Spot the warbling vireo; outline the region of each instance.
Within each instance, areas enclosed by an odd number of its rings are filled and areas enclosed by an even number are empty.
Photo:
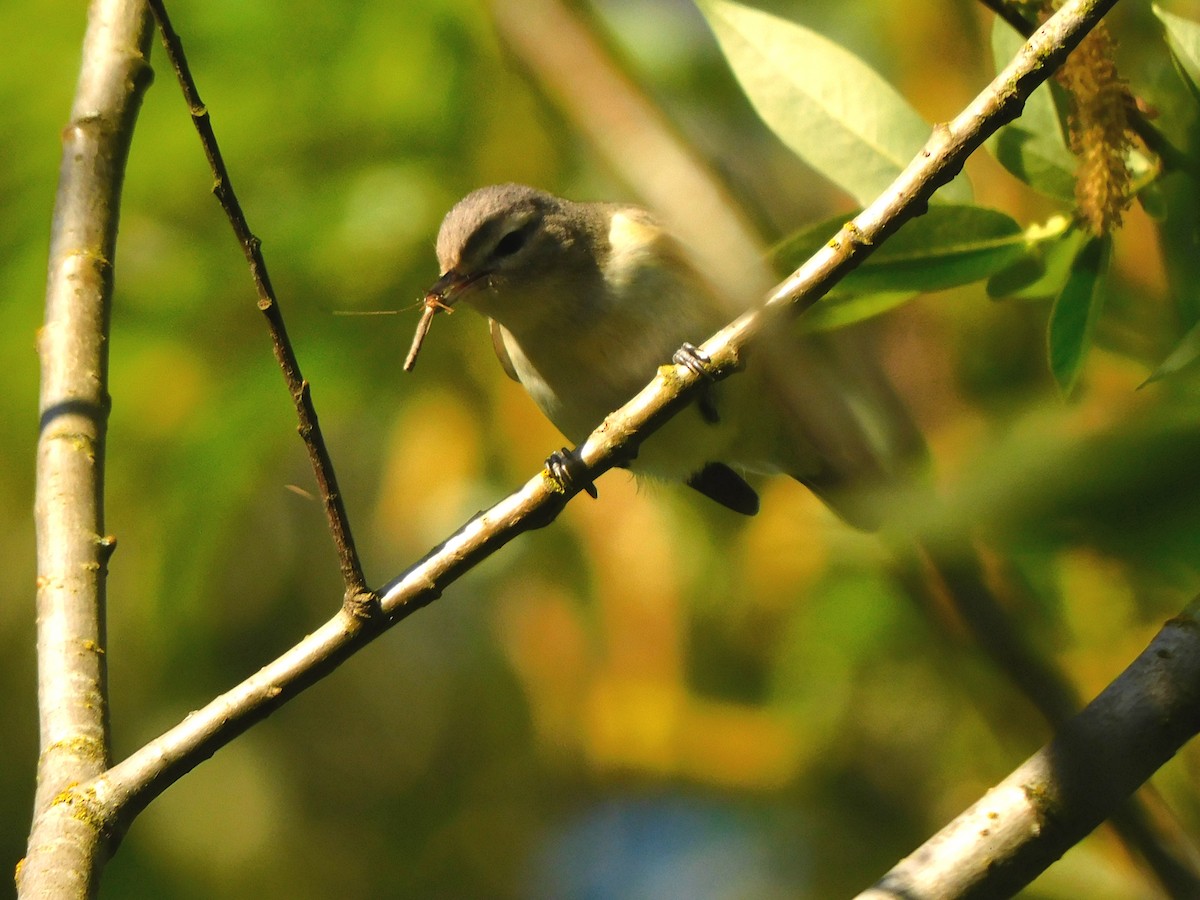
[[[635,395],[686,341],[702,342],[732,317],[708,296],[677,244],[644,209],[622,204],[572,202],[524,185],[508,184],[480,188],[457,203],[443,220],[436,246],[441,276],[426,295],[427,310],[465,302],[490,319],[493,345],[506,372],[522,384],[542,412],[576,445],[583,441],[607,415]],[[879,422],[895,415],[895,398],[885,386],[859,377],[853,385],[833,375],[827,354],[815,342],[788,334],[785,353],[773,339],[770,365],[751,351],[746,369],[714,385],[643,443],[628,468],[651,477],[684,482],[735,512],[753,515],[759,498],[738,472],[785,473],[808,485],[850,523],[867,529],[878,525],[876,512],[848,487],[885,478],[896,443],[912,443],[906,426]],[[430,316],[426,316],[406,368],[410,368]]]

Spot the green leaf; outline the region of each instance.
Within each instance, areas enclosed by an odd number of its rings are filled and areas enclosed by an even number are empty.
[[[893,88],[856,56],[820,35],[796,23],[729,0],[697,0],[749,101],[765,122],[802,160],[865,205],[882,192],[923,148],[932,130]],[[941,202],[970,202],[970,186],[961,176],[937,192]]]
[[[1163,185],[1161,179],[1156,179],[1137,191],[1138,200],[1144,212],[1157,223],[1161,224],[1166,222],[1169,214],[1169,203],[1167,197],[1167,192]]]
[[[917,296],[919,292],[874,293],[859,295],[848,295],[840,293],[831,293],[803,314],[800,318],[801,328],[807,332],[828,331],[847,326],[882,314],[902,305]]]
[[[1200,356],[1200,321],[1190,328],[1167,357],[1141,386],[1145,386],[1166,377],[1176,374],[1196,361]]]
[[[1200,24],[1165,11],[1157,4],[1152,4],[1152,9],[1155,15],[1162,23],[1166,32],[1167,42],[1175,62],[1192,92],[1193,98],[1200,100]]]
[[[1070,275],[1072,265],[1086,237],[1084,233],[1075,227],[1059,227],[1068,220],[1063,219],[1049,223],[1050,232],[1029,239],[1027,254],[1012,267],[997,273],[988,281],[987,292],[992,299],[1038,300],[1056,296],[1063,290]]]
[[[1095,325],[1103,304],[1103,276],[1107,270],[1111,253],[1111,238],[1106,236],[1089,240],[1073,260],[1067,282],[1052,307],[1048,329],[1048,354],[1051,371],[1063,395],[1068,396],[1076,385],[1092,341]]]
[[[1026,240],[1018,223],[1000,211],[974,206],[931,206],[926,214],[908,222],[839,284],[838,294],[910,294],[942,290],[982,280],[1009,266],[1026,251]],[[795,268],[835,235],[845,220],[843,216],[810,226],[787,240],[773,251],[773,258],[786,268]]]
[[[1036,191],[1058,199],[1073,201],[1077,159],[1069,148],[1063,129],[1062,120],[1054,100],[1052,84],[1048,83],[1036,89],[1026,102],[1021,117],[1000,129],[987,143],[988,149],[1007,170]],[[1018,53],[1025,39],[997,16],[992,33],[992,47],[997,69],[1002,69]]]

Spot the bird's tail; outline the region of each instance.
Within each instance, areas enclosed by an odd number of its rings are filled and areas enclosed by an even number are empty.
[[[871,334],[856,329],[803,338],[803,348],[789,358],[786,366],[771,367],[776,390],[788,409],[784,420],[795,433],[789,436],[794,446],[812,449],[788,472],[811,489],[850,525],[867,530],[876,530],[884,523],[888,490],[925,474],[929,457],[924,439],[910,412],[871,351]]]

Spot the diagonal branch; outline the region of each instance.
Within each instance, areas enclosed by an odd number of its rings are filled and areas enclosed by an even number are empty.
[[[152,74],[146,60],[151,30],[142,0],[96,0],[89,10],[81,72],[68,124],[63,133],[63,153],[52,227],[45,318],[38,345],[42,366],[35,508],[38,562],[37,597],[40,751],[37,794],[27,856],[17,874],[21,894],[44,896],[85,895],[94,891],[100,860],[97,850],[103,830],[66,798],[70,786],[96,776],[108,765],[110,751],[106,674],[105,589],[107,563],[116,543],[105,533],[103,507],[104,455],[109,408],[107,351],[120,194],[134,123]]]
[[[1080,714],[1067,722],[1051,742],[863,894],[859,900],[946,900],[953,898],[1009,897],[1015,894],[1119,808],[1126,799],[1200,729],[1200,597],[1177,617],[1168,622],[1142,654]]]
[[[1037,650],[1007,612],[983,571],[983,561],[970,543],[952,539],[916,545],[916,555],[927,570],[916,577],[901,572],[901,577],[912,596],[921,597],[931,591],[944,591],[949,602],[989,658],[1037,708],[1056,733],[1073,719],[1083,702],[1060,665]],[[1195,849],[1187,836],[1169,816],[1154,815],[1155,809],[1161,810],[1162,802],[1151,784],[1111,805],[1109,817],[1112,828],[1131,851],[1140,856],[1167,896],[1181,899],[1195,897],[1200,886]],[[1020,590],[1011,571],[1001,578],[1007,593]]]
[[[1043,28],[1004,73],[956,120],[936,131],[929,144],[884,196],[841,230],[840,236],[775,291],[766,306],[737,320],[704,345],[713,360],[713,376],[724,377],[735,369],[740,348],[776,314],[810,305],[906,220],[920,213],[939,184],[946,183],[990,133],[1018,114],[1024,98],[1043,80],[1115,0],[1072,0]],[[328,672],[380,633],[345,610],[263,669],[78,790],[92,796],[116,831],[127,825],[134,815],[180,776]],[[523,532],[549,523],[570,497],[544,471],[490,510],[480,514],[379,592],[385,627],[394,624],[431,602],[466,571]],[[579,450],[594,478],[609,468],[689,401],[691,394],[708,382],[688,368],[663,366],[654,381],[594,432]]]
[[[333,465],[320,428],[309,383],[304,379],[287,331],[279,304],[270,281],[259,238],[252,232],[238,200],[216,139],[208,112],[201,99],[188,65],[181,41],[171,24],[162,0],[149,0],[149,5],[161,32],[163,44],[176,75],[214,176],[213,191],[226,215],[248,262],[258,297],[258,307],[266,318],[274,352],[293,401],[299,422],[299,432],[304,442],[324,506],[329,527],[335,546],[346,591],[344,601],[349,609],[369,618],[374,603],[367,588]]]

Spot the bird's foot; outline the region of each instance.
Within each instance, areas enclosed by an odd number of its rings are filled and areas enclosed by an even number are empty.
[[[707,367],[712,363],[710,357],[700,348],[690,343],[685,343],[673,355],[672,360],[675,364],[683,366],[700,376],[705,382],[711,383],[713,378]],[[698,407],[703,419],[710,424],[718,424],[720,417],[711,391],[707,387],[701,390],[698,400]]]
[[[598,499],[598,492],[588,473],[587,468],[577,454],[565,447],[549,455],[545,462],[545,465],[550,477],[556,481],[565,492],[572,493],[582,490],[594,499]]]
[[[711,360],[707,353],[689,342],[685,342],[672,356],[672,362],[685,367],[706,380],[712,380],[712,376],[708,370]]]

